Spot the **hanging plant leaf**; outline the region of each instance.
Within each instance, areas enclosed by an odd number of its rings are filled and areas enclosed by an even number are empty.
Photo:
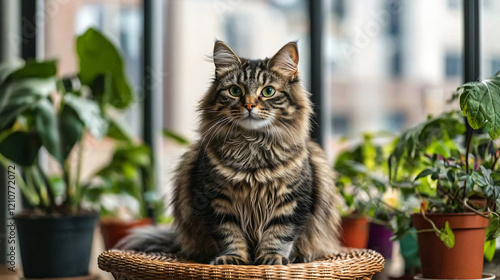
[[[89,100],[83,98],[72,94],[66,94],[64,97],[64,102],[65,106],[70,106],[77,114],[80,120],[84,123],[85,127],[89,130],[91,134],[95,136],[96,138],[101,139],[105,136],[108,130],[108,123],[102,116],[101,111],[98,106],[96,102]]]
[[[484,255],[487,261],[490,262],[492,261],[495,254],[496,248],[496,239],[491,240],[487,241],[486,240],[484,247]]]
[[[24,166],[32,166],[38,154],[38,152],[41,146],[41,141],[36,133],[31,133],[19,131],[15,131],[7,136],[7,137],[0,142],[0,153],[8,159],[17,164]]]
[[[445,245],[445,246],[449,248],[453,248],[455,244],[455,236],[450,227],[448,221],[446,221],[445,226],[445,228],[441,231],[439,235],[440,239]]]
[[[81,80],[82,84],[92,87],[95,80],[101,76],[108,75],[112,85],[110,94],[104,98],[103,95],[107,94],[104,82],[101,90],[94,90],[96,100],[104,102],[118,109],[126,109],[133,101],[133,93],[125,74],[124,64],[118,51],[110,41],[101,33],[94,29],[90,28],[82,35],[77,38],[76,46],[80,69],[79,76]],[[103,82],[107,81],[104,78]]]
[[[35,109],[35,121],[36,129],[40,137],[42,144],[47,150],[59,163],[63,164],[60,141],[57,118],[54,107],[51,101],[47,98],[43,98],[37,103],[37,107]]]
[[[493,140],[500,136],[500,71],[496,75],[486,80],[479,82],[468,82],[457,89],[460,95],[460,107],[463,113],[467,118],[468,122],[473,129],[478,129],[486,125],[490,136]]]

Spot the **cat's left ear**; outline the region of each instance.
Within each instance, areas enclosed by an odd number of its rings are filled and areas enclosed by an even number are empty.
[[[221,41],[216,41],[214,47],[213,54],[213,58],[215,66],[216,77],[220,77],[231,70],[238,68],[241,64],[241,60],[236,54],[228,45]]]
[[[294,80],[298,75],[298,63],[299,59],[297,43],[293,42],[289,42],[284,46],[270,59],[268,63],[268,67],[272,70],[277,72],[284,76],[289,78],[290,80]]]

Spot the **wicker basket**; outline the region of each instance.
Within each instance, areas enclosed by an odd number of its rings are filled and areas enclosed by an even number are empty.
[[[370,280],[375,273],[383,271],[385,260],[380,254],[372,250],[349,250],[308,263],[301,263],[285,265],[216,265],[200,264],[181,260],[174,255],[148,254],[139,252],[112,250],[104,252],[99,256],[98,261],[99,269],[112,273],[116,280],[155,279],[250,279],[349,279]]]

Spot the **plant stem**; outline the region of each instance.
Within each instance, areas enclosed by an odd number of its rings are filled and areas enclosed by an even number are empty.
[[[78,156],[77,162],[77,166],[75,182],[75,196],[81,195],[80,194],[80,186],[81,174],[83,158],[83,148],[84,150],[83,142],[83,138],[78,145],[78,149],[77,158]],[[78,197],[74,197],[74,202],[78,201]]]
[[[493,172],[495,168],[497,163],[500,156],[500,149],[499,149],[495,152],[494,157],[494,161],[492,165],[491,169]]]
[[[469,153],[472,136],[472,135],[474,131],[471,127],[469,130],[468,128],[466,143],[466,153],[465,157],[466,165],[466,173],[469,174]],[[466,181],[464,184],[462,198],[465,199],[466,193]]]
[[[72,191],[71,190],[70,170],[69,164],[68,166],[67,160],[63,165],[63,180],[65,184],[65,190],[66,196],[64,200],[63,204],[65,207],[69,207],[71,203],[71,199],[70,201]]]
[[[35,191],[39,199],[39,203],[38,206],[43,209],[46,209],[47,205],[40,188],[35,181],[33,173],[32,167],[26,167],[25,170],[26,181],[28,185],[31,185]]]
[[[51,185],[49,181],[41,167],[39,163],[37,163],[37,167],[36,165],[39,174],[43,181],[43,182],[46,186],[48,196],[49,200],[49,209],[50,211],[54,211],[57,205],[56,206],[55,196]]]
[[[38,196],[36,192],[31,185],[28,185],[28,184],[25,177],[24,179],[19,169],[15,169],[16,183],[18,184],[22,194],[26,199],[30,205],[35,206],[39,204],[40,202]],[[8,169],[8,167],[14,164],[12,163],[5,158],[0,154],[0,164],[6,169]],[[16,168],[18,167],[17,165]]]
[[[438,235],[441,234],[441,230],[438,229],[434,222],[425,215],[425,212],[422,208],[421,211],[420,211],[423,217],[426,221],[430,223],[433,228],[433,232],[434,230]]]
[[[458,201],[465,207],[471,211],[483,217],[488,218],[489,218],[488,216],[478,211],[469,205],[468,205],[467,201],[468,199],[466,198],[463,200],[458,197],[456,197],[447,192],[439,183],[439,180],[437,183],[437,187],[446,195],[453,199]]]

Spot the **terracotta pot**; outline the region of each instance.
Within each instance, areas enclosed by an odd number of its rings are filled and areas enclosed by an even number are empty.
[[[485,230],[489,223],[488,219],[473,213],[458,213],[454,214],[426,214],[427,217],[432,220],[439,229],[444,228],[447,220],[449,223],[450,227],[455,235],[455,246],[451,249],[447,248],[434,232],[424,232],[418,233],[418,240],[423,278],[442,279],[479,279],[482,277],[485,234]],[[421,214],[412,215],[414,227],[418,230],[431,229],[430,223],[425,220]]]
[[[369,234],[369,223],[368,219],[363,217],[359,218],[349,217],[342,217],[342,232],[341,239],[343,246],[353,248],[367,248],[368,238]]]
[[[104,241],[106,250],[112,249],[122,238],[129,234],[129,231],[133,228],[151,225],[153,225],[153,220],[150,218],[142,218],[144,219],[133,221],[124,221],[117,219],[100,219],[100,228]]]

